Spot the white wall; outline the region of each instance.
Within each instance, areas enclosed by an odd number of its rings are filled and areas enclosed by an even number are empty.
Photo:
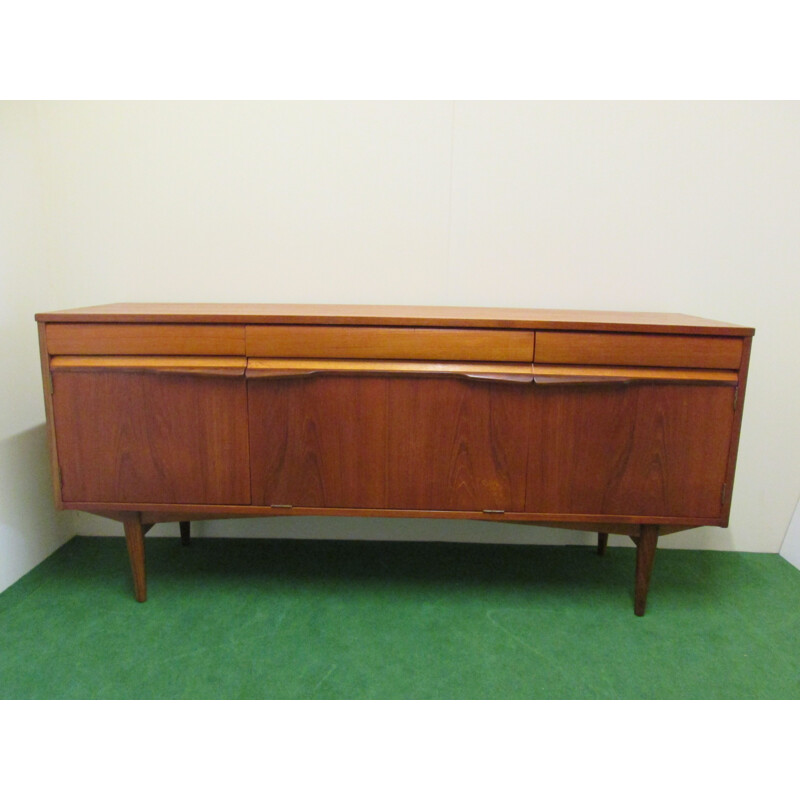
[[[37,336],[33,316],[41,305],[54,302],[44,256],[46,235],[42,164],[38,147],[38,114],[34,104],[0,102],[0,342],[0,504],[0,592],[15,581],[67,540],[70,535],[69,515],[56,515],[53,506],[45,430]]]
[[[398,303],[678,311],[757,327],[730,528],[700,530],[667,538],[665,546],[778,552],[800,488],[800,417],[794,409],[800,383],[795,357],[800,344],[795,302],[800,293],[800,152],[800,103],[540,102],[320,103],[78,103],[35,103],[37,155],[30,155],[43,185],[43,219],[26,246],[43,253],[51,279],[49,294],[29,290],[37,310],[105,302],[143,300]],[[335,535],[507,539],[523,534],[527,541],[586,541],[587,537],[478,523],[275,519],[198,524],[204,535]],[[33,359],[31,315],[14,312],[13,332]],[[72,530],[114,532],[117,525],[75,514]],[[30,107],[5,104],[4,118],[30,116]]]

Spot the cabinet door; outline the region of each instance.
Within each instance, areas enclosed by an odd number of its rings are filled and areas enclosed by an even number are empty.
[[[387,470],[389,508],[482,511],[487,510],[523,511],[524,507],[529,415],[526,400],[533,387],[447,377],[423,378],[393,378],[389,385],[389,461]]]
[[[316,375],[304,377],[252,380],[248,382],[250,421],[250,450],[252,469],[252,497],[255,505],[285,505],[326,508],[382,508],[386,506],[385,468],[386,462],[386,379],[381,377]]]
[[[639,516],[719,517],[733,420],[734,387],[726,386],[682,384],[579,385],[575,386],[537,386],[531,407],[529,466],[526,508],[528,512]]]
[[[250,437],[253,503],[261,505],[287,505],[307,507],[436,510],[522,510],[524,506],[528,416],[525,404],[526,387],[445,377],[323,375],[250,381],[249,385]]]
[[[64,501],[81,502],[217,504],[248,504],[250,499],[247,429],[247,398],[244,378],[101,370],[53,372],[53,407]]]

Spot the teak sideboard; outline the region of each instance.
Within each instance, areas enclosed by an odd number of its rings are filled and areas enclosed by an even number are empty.
[[[634,611],[643,615],[658,536],[700,526],[727,526],[753,329],[684,315],[431,307],[180,304],[121,304],[37,314],[56,507],[91,512],[123,522],[137,601],[146,600],[144,534],[155,522],[178,521],[186,544],[191,520],[244,516],[313,515],[433,517],[501,521],[596,531],[601,555],[610,533],[630,535],[637,546]]]

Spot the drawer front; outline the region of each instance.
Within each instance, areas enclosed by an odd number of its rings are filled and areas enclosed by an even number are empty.
[[[456,329],[329,326],[256,325],[247,327],[247,355],[255,357],[446,360],[459,361],[532,362],[534,333],[522,331],[499,331]]]
[[[651,366],[699,368],[739,369],[742,353],[742,339],[734,337],[640,334],[540,332],[536,336],[536,363],[557,364]]]
[[[75,323],[51,323],[46,326],[47,350],[52,355],[245,355],[245,325],[223,325],[96,323],[81,324]]]

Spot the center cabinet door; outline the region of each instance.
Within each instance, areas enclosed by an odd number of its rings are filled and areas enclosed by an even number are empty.
[[[253,503],[263,505],[288,505],[305,507],[431,510],[520,510],[524,509],[528,416],[525,406],[525,387],[449,377],[370,376],[356,375],[315,375],[248,382]]]

